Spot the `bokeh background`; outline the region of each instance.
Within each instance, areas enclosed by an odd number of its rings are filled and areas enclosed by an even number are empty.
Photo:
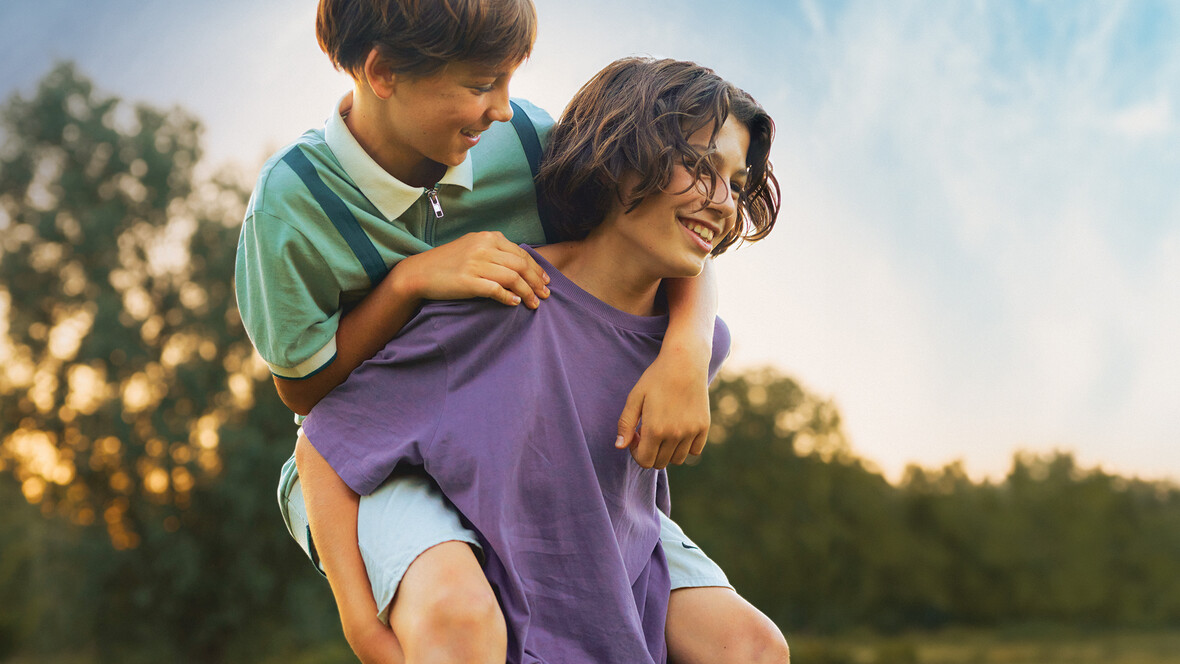
[[[779,122],[773,159],[784,190],[784,212],[771,238],[721,258],[722,312],[737,338],[727,377],[716,386],[711,444],[699,465],[672,471],[677,518],[728,571],[740,590],[787,630],[797,661],[1168,662],[1180,658],[1180,408],[1180,124],[1180,8],[1170,2],[901,2],[536,0],[541,29],[534,55],[513,80],[514,91],[557,114],[580,83],[615,57],[637,53],[697,60],[751,91]],[[272,497],[278,466],[289,453],[293,428],[235,318],[231,281],[236,232],[254,175],[266,156],[323,119],[349,84],[315,46],[313,2],[160,2],[45,0],[0,5],[0,497],[0,661],[338,661],[347,657],[326,589],[285,537]]]

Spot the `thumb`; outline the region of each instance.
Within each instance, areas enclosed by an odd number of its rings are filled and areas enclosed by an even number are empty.
[[[631,445],[636,433],[636,428],[643,403],[643,397],[633,392],[629,395],[621,415],[618,421],[617,436],[615,444],[616,448],[622,449]]]

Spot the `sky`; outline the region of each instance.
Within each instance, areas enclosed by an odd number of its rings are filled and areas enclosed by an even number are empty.
[[[1180,171],[1180,4],[1164,1],[948,1],[692,0],[535,0],[541,25],[536,49],[513,81],[513,92],[557,114],[580,84],[615,57],[638,54],[690,59],[711,67],[758,98],[778,123],[773,159],[785,199],[777,227],[767,240],[720,257],[721,312],[735,335],[730,369],[771,365],[839,406],[853,449],[894,480],[911,461],[930,467],[961,460],[973,476],[1002,477],[1016,451],[1072,450],[1082,465],[1149,478],[1180,478]],[[195,4],[150,0],[20,0],[0,4],[0,95],[29,94],[58,59],[74,60],[103,92],[164,107],[180,105],[205,122],[206,169],[231,166],[251,174],[268,154],[322,121],[351,81],[332,69],[313,39],[314,3],[309,0],[206,0]]]

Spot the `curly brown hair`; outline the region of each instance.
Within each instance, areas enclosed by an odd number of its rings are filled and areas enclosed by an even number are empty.
[[[470,62],[495,67],[506,63],[517,64],[529,55],[535,41],[537,19],[532,0],[320,0],[316,22],[316,33],[321,48],[330,58],[335,66],[359,80],[363,77],[363,66],[374,47],[396,73],[414,76],[427,76],[451,62]]]
[[[738,196],[738,217],[732,232],[716,244],[712,255],[719,255],[738,241],[756,241],[766,236],[773,228],[781,202],[779,187],[768,159],[774,133],[774,121],[750,95],[721,78],[712,70],[688,61],[634,57],[616,60],[593,77],[575,95],[551,133],[537,180],[544,211],[564,240],[581,239],[601,223],[612,205],[618,202],[631,212],[648,196],[667,190],[677,166],[687,168],[696,182],[705,182],[711,199],[720,178],[713,164],[714,144],[722,125],[731,115],[748,129],[751,141],[746,157],[748,169],[747,182]],[[711,127],[710,148],[702,152],[689,144],[688,138],[705,127]],[[619,188],[624,175],[630,172],[639,175],[638,185],[626,193]]]

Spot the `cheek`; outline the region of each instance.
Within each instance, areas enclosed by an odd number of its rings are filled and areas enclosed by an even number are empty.
[[[445,112],[446,116],[457,122],[469,122],[482,116],[485,107],[484,96],[467,93],[463,93],[453,97]]]
[[[678,200],[692,198],[703,194],[704,187],[704,183],[694,180],[689,172],[682,167],[678,167],[674,172],[668,184],[667,191],[672,192]]]

